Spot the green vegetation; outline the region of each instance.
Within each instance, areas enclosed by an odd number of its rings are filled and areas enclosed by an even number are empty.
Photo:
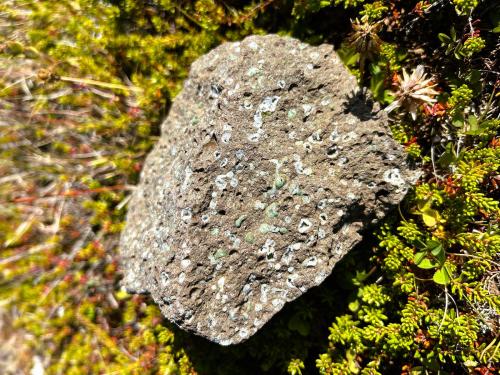
[[[500,306],[500,135],[498,71],[494,70],[499,47],[500,7],[494,0],[410,1],[314,1],[294,0],[236,1],[187,0],[4,0],[0,5],[0,261],[0,312],[14,321],[14,331],[24,333],[23,358],[39,358],[49,374],[254,374],[259,373],[320,374],[495,374],[500,362],[499,310]],[[165,321],[147,296],[127,295],[120,287],[117,241],[124,219],[129,194],[137,180],[145,156],[157,138],[160,125],[193,60],[225,40],[238,40],[249,34],[269,32],[293,35],[311,43],[334,42],[343,61],[382,106],[391,110],[393,136],[406,147],[413,162],[424,170],[421,180],[398,210],[341,263],[327,282],[286,307],[265,329],[246,343],[233,348],[221,348],[185,333]]]

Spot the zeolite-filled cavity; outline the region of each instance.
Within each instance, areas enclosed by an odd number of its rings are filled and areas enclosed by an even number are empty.
[[[383,112],[370,109],[360,98],[355,78],[349,74],[330,45],[310,46],[292,38],[269,35],[249,37],[238,43],[225,43],[196,61],[162,128],[161,138],[146,160],[140,183],[130,202],[127,224],[120,241],[125,287],[134,292],[150,293],[167,318],[181,327],[223,345],[235,344],[248,339],[286,304],[322,282],[332,271],[335,264],[361,240],[362,231],[385,216],[391,208],[399,203],[419,174],[407,166],[402,148],[392,138]]]

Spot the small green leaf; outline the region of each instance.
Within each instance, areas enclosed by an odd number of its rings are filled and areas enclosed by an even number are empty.
[[[394,95],[391,94],[393,93],[389,90],[384,90],[383,97],[383,101],[385,104],[389,104],[393,102],[395,99]]]
[[[427,200],[422,200],[417,203],[417,209],[414,213],[422,216],[425,226],[432,227],[436,225],[442,220],[438,211],[431,208],[432,204],[432,199]]]
[[[425,269],[430,269],[435,268],[439,265],[436,262],[428,258],[424,258],[417,266],[420,268]]]
[[[474,115],[469,115],[468,118],[468,123],[470,127],[470,129],[468,130],[475,132],[473,131],[477,131],[479,129],[477,117],[473,116]]]
[[[356,300],[348,304],[348,307],[350,311],[355,312],[359,310],[360,305],[359,300]]]
[[[450,37],[447,35],[443,33],[439,33],[438,36],[439,40],[444,44],[447,44],[451,42],[452,41]]]
[[[434,272],[433,278],[434,282],[438,284],[445,285],[449,284],[451,280],[451,274],[446,266],[446,265]]]
[[[469,115],[468,119],[468,123],[472,126],[476,126],[477,128],[478,122],[477,117],[476,117],[473,115]]]
[[[462,128],[464,123],[464,118],[462,113],[458,112],[453,116],[452,121],[452,125],[458,128]]]
[[[428,200],[419,200],[417,203],[418,208],[420,211],[424,211],[432,206],[432,200],[430,199],[426,199]]]
[[[414,262],[417,266],[424,260],[426,256],[426,252],[417,252],[414,256]]]
[[[438,211],[430,208],[429,208],[424,211],[421,212],[422,218],[426,226],[431,227],[435,226],[440,220],[440,215]]]
[[[452,39],[452,40],[456,40],[456,32],[453,26],[450,31],[450,35]]]
[[[339,50],[337,52],[341,60],[343,61],[346,66],[352,66],[356,64],[359,59],[359,53],[358,53],[352,48],[346,44],[343,44]]]
[[[427,248],[427,250],[431,252],[434,255],[438,252],[442,251],[442,244],[438,241],[434,240],[430,240],[426,242]]]
[[[460,59],[463,57],[462,51],[463,45],[459,43],[460,44],[457,44],[454,50],[454,54],[455,58]]]
[[[467,81],[473,84],[479,82],[481,78],[481,73],[480,71],[476,69],[472,69],[469,74],[467,74],[465,78],[466,78]]]
[[[447,167],[452,163],[454,163],[457,159],[454,148],[452,142],[449,142],[445,147],[445,151],[440,157],[437,162],[443,167]]]
[[[444,264],[444,263],[446,259],[446,254],[442,245],[442,244],[436,241],[429,241],[432,242],[434,246],[431,249],[431,253],[437,260],[441,265]]]

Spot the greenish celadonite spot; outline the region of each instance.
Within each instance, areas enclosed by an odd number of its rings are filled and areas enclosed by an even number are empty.
[[[235,226],[238,228],[240,228],[243,222],[246,220],[247,216],[246,215],[242,215],[237,219],[235,221]]]
[[[285,185],[286,181],[286,179],[281,175],[277,175],[274,182],[274,185],[276,189],[280,189]]]
[[[247,74],[247,75],[251,77],[255,75],[259,72],[259,69],[255,67],[252,67],[248,69]]]
[[[259,228],[259,232],[263,233],[264,234],[268,233],[272,231],[272,226],[266,223],[262,223]]]
[[[227,251],[221,248],[220,248],[213,253],[208,256],[209,259],[211,264],[213,265],[218,263],[219,259],[220,259],[228,255]]]
[[[219,235],[219,228],[213,228],[210,233],[215,236]]]
[[[284,234],[288,233],[288,229],[285,227],[279,227],[279,233]]]
[[[284,234],[288,232],[288,229],[284,227],[280,227],[272,225],[266,224],[268,223],[262,223],[259,228],[259,232],[263,234],[272,233],[279,233]]]
[[[190,125],[194,126],[195,125],[199,123],[199,119],[197,117],[193,117],[190,122]]]
[[[214,254],[214,259],[218,260],[219,259],[228,255],[227,251],[221,248],[219,248]]]
[[[271,203],[266,209],[266,214],[268,218],[274,218],[278,216],[278,207],[277,203]]]
[[[289,119],[293,119],[296,116],[297,112],[296,110],[292,108],[292,109],[289,110],[287,114],[287,115]]]
[[[246,234],[244,238],[245,242],[250,243],[248,244],[253,244],[255,240],[255,237],[253,233],[250,232]]]

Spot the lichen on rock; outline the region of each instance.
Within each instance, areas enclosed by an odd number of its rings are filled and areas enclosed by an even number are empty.
[[[162,128],[161,138],[147,159],[138,188],[130,201],[127,223],[121,239],[121,251],[125,285],[130,291],[150,293],[167,318],[181,327],[223,345],[239,343],[250,337],[287,303],[319,284],[332,272],[335,264],[361,240],[363,229],[384,217],[391,208],[400,202],[419,174],[407,166],[404,150],[392,139],[384,112],[371,108],[360,98],[355,78],[347,71],[330,45],[311,46],[292,38],[268,35],[249,37],[240,42],[223,44],[196,61]]]

